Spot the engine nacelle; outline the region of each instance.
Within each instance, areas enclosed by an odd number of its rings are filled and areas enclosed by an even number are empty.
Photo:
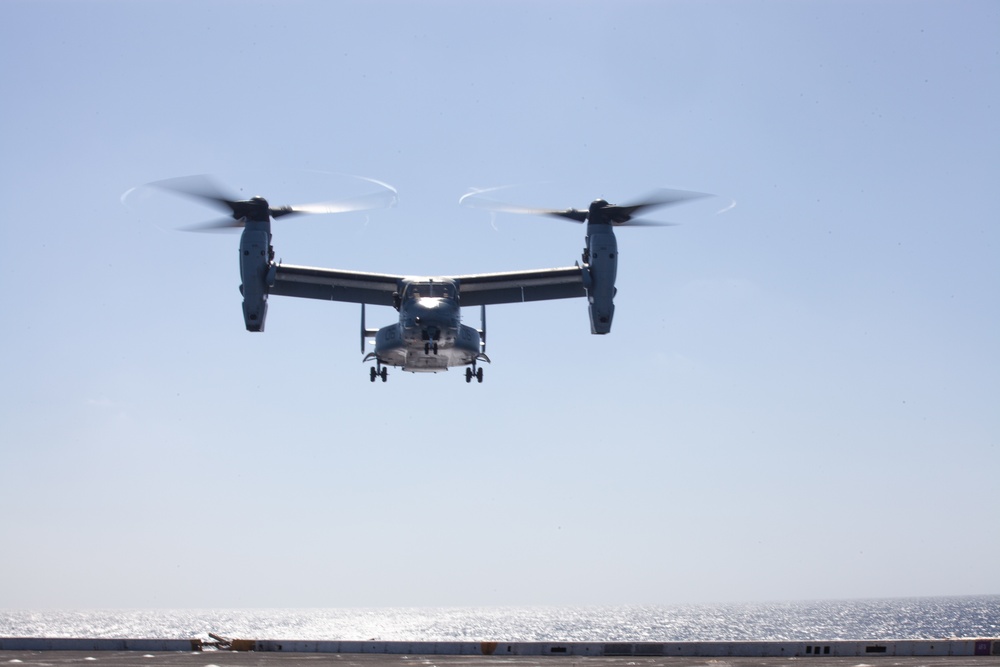
[[[592,334],[605,334],[610,333],[614,312],[614,304],[609,301],[605,302],[591,302],[589,305],[589,312],[591,324],[591,330]]]
[[[616,238],[610,225],[588,225],[587,256],[590,284],[587,288],[592,334],[606,334],[610,332],[614,313],[613,299],[616,291],[615,284],[617,270],[618,252]]]
[[[253,332],[263,332],[266,318],[268,289],[267,279],[270,266],[270,235],[267,231],[247,229],[243,233],[240,245],[240,267],[242,283],[240,290],[243,296],[243,310],[246,329]]]

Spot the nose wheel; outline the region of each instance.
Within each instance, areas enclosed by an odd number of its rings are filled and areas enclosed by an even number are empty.
[[[435,326],[426,327],[422,332],[422,337],[425,342],[424,345],[424,350],[425,354],[429,354],[438,355],[438,342],[441,337],[441,331]]]
[[[377,366],[372,366],[370,369],[370,380],[373,384],[376,380],[376,378],[381,378],[383,383],[387,381],[387,368],[381,366],[381,364],[377,362]]]
[[[483,370],[480,366],[480,368],[469,367],[471,368],[466,368],[466,382],[470,384],[474,376],[479,384],[483,382]]]

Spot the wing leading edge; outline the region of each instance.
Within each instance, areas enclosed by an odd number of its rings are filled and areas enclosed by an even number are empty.
[[[571,267],[470,275],[452,277],[458,284],[462,306],[486,305],[581,297],[586,296],[583,269],[578,266]]]
[[[399,292],[404,282],[415,278],[405,276],[288,265],[275,265],[274,280],[269,291],[274,295],[389,306],[394,305],[393,295]],[[586,296],[583,268],[577,266],[560,268],[443,277],[458,283],[461,306],[487,305],[580,297]]]
[[[339,270],[289,265],[275,265],[274,281],[270,288],[270,294],[277,295],[366,304],[393,306],[393,294],[398,292],[403,276]]]

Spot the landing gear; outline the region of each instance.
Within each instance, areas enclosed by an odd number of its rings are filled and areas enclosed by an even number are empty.
[[[381,378],[383,383],[387,381],[387,368],[381,367],[381,364],[377,361],[377,366],[370,367],[370,380],[373,384],[376,380],[376,378]]]
[[[466,368],[466,382],[470,384],[474,376],[479,384],[483,382],[483,370],[481,367],[474,370],[471,366],[470,368]]]
[[[438,342],[441,337],[440,329],[436,326],[430,326],[423,329],[421,333],[422,338],[425,342],[424,347],[424,353],[438,355]]]

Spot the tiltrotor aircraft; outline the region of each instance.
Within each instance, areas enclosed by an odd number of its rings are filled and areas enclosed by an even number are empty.
[[[347,212],[395,205],[396,191],[379,181],[365,180],[383,187],[382,192],[346,201],[294,206],[273,207],[260,195],[242,201],[226,195],[206,177],[188,177],[149,184],[196,198],[220,208],[230,215],[224,220],[187,229],[243,228],[240,244],[241,291],[246,329],[252,332],[264,331],[268,297],[275,295],[361,304],[361,352],[365,353],[367,339],[374,339],[374,350],[365,355],[363,361],[372,361],[369,379],[387,381],[389,365],[410,372],[439,372],[464,365],[466,382],[483,382],[482,362],[491,362],[486,353],[486,305],[581,297],[587,297],[592,334],[609,334],[613,319],[618,253],[614,228],[621,225],[660,224],[632,218],[641,211],[707,196],[696,192],[661,190],[637,203],[616,206],[598,198],[585,210],[524,208],[487,200],[481,196],[485,191],[472,192],[459,201],[465,206],[503,212],[551,215],[587,225],[582,261],[568,267],[452,276],[409,276],[300,266],[274,262],[271,220],[294,214]],[[376,329],[366,328],[365,305],[391,306],[399,312],[398,322]],[[461,324],[461,307],[480,306],[480,328]]]

